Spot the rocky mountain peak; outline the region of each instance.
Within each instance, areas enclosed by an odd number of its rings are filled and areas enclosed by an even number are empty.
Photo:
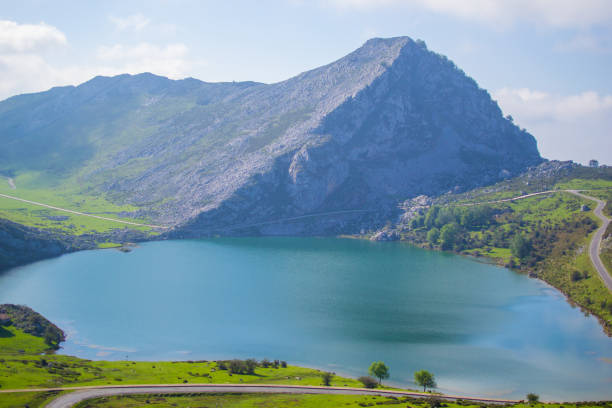
[[[136,206],[154,222],[176,225],[175,234],[197,236],[218,233],[253,233],[322,234],[357,231],[385,220],[403,200],[422,194],[431,196],[451,190],[460,190],[492,182],[515,174],[541,161],[534,138],[504,118],[489,94],[445,57],[428,50],[424,42],[398,36],[390,39],[374,38],[341,59],[278,83],[208,83],[192,79],[175,81],[149,74],[98,77],[78,87],[59,89],[0,102],[0,171],[9,174],[30,171],[51,175],[59,183],[76,181],[88,191],[103,194],[118,203]],[[273,221],[297,217],[304,220],[281,228]],[[313,221],[310,214],[337,214]],[[246,220],[259,227],[240,227]]]

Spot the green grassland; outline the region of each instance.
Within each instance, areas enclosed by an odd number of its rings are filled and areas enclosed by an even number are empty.
[[[612,333],[612,296],[599,277],[588,256],[588,244],[601,221],[590,211],[581,211],[582,204],[594,209],[595,203],[567,192],[556,192],[503,203],[478,204],[505,198],[519,196],[527,192],[519,186],[527,186],[525,181],[510,180],[495,186],[479,189],[452,197],[448,195],[440,198],[423,214],[414,218],[401,230],[402,238],[422,247],[454,251],[462,254],[490,259],[495,262],[542,279],[563,292],[569,300],[598,317],[607,333]],[[575,178],[552,182],[545,185],[546,189],[578,189],[606,200],[612,199],[612,181],[607,174],[606,178]],[[612,265],[612,238],[608,238],[602,249],[602,259],[609,269]]]
[[[54,186],[53,182],[36,172],[25,172],[14,177],[14,184],[18,187],[14,190],[4,178],[0,178],[0,193],[53,206],[90,214],[127,221],[141,223],[147,223],[151,220],[128,217],[126,215],[135,212],[139,208],[129,205],[115,205],[101,195],[83,193],[81,188],[75,183],[71,183]],[[101,233],[107,233],[117,229],[129,228],[153,234],[156,233],[149,227],[129,225],[55,210],[6,198],[0,196],[0,217],[22,225],[73,235]]]
[[[54,354],[52,348],[40,337],[34,336],[12,326],[0,326],[0,390],[107,385],[152,384],[183,384],[187,383],[244,384],[251,383],[313,385],[323,385],[320,370],[287,365],[276,368],[272,365],[266,368],[258,366],[253,374],[231,374],[220,362],[210,361],[179,361],[145,362],[123,361],[92,361],[70,356]],[[0,408],[9,407],[41,407],[58,394],[46,392],[21,392],[19,393],[0,393]],[[338,386],[361,387],[361,383],[353,379],[335,376],[330,385]]]

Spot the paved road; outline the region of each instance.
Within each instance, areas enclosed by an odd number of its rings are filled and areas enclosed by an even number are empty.
[[[156,228],[167,229],[168,227],[163,226],[146,224],[127,221],[120,220],[106,217],[89,214],[66,209],[45,204],[28,200],[27,200],[12,196],[3,194],[0,194],[0,197],[11,199],[23,202],[30,204],[65,212],[73,214],[85,216],[123,224],[139,226],[144,226],[152,228]]]
[[[421,398],[430,397],[430,394],[413,392],[369,389],[360,388],[287,385],[276,385],[222,384],[182,384],[178,385],[141,385],[63,388],[28,390],[18,390],[20,392],[33,391],[68,390],[77,390],[73,392],[62,395],[50,402],[45,408],[69,408],[82,401],[89,399],[108,396],[136,394],[201,393],[259,393],[312,394],[359,395],[371,395],[400,397],[407,396]],[[513,400],[478,398],[442,395],[436,398],[451,401],[459,399],[472,401],[478,403],[495,403],[504,404],[518,402]],[[16,390],[2,390],[0,393],[15,392]]]
[[[604,234],[609,225],[611,220],[604,215],[602,211],[606,204],[606,202],[597,198],[585,195],[576,190],[566,190],[569,192],[583,198],[597,202],[597,206],[594,210],[594,214],[602,221],[602,225],[598,228],[591,241],[589,249],[589,255],[593,264],[604,283],[612,293],[612,278],[601,260],[599,255]]]

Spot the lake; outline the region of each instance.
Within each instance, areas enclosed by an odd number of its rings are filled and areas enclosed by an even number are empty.
[[[375,243],[361,240],[317,238],[224,238],[220,239],[149,242],[126,254],[116,250],[83,251],[13,269],[0,276],[0,303],[27,304],[63,328],[69,336],[62,353],[93,359],[177,360],[248,358],[285,360],[292,364],[319,368],[355,377],[366,374],[370,362],[382,359],[390,368],[390,384],[413,387],[412,372],[423,368],[435,373],[442,392],[495,397],[523,398],[528,391],[538,393],[543,399],[566,400],[612,399],[612,344],[595,319],[570,306],[560,294],[543,283],[506,269],[450,254],[418,249],[402,243]]]

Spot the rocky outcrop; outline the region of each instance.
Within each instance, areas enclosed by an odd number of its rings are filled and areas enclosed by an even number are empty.
[[[370,237],[371,242],[372,241],[396,241],[400,239],[400,235],[397,231],[390,229],[384,229],[382,230],[377,232]]]

